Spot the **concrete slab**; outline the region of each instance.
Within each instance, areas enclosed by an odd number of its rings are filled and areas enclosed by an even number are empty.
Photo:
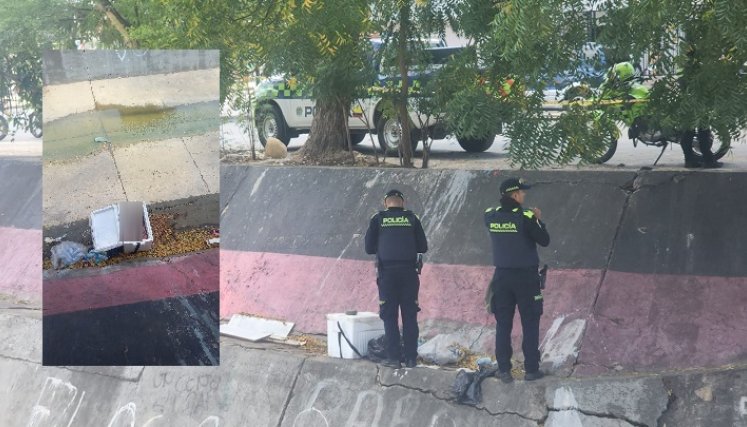
[[[76,220],[88,218],[91,211],[119,201],[126,201],[127,197],[119,177],[116,164],[108,151],[102,151],[86,158],[86,162],[50,163],[44,163],[43,181],[45,190],[43,203],[44,225],[46,227],[68,223]]]
[[[44,121],[49,122],[69,115],[82,113],[88,111],[94,110],[96,105],[91,88],[91,83],[87,80],[68,84],[56,85],[44,85],[43,90]]]
[[[217,132],[211,132],[202,136],[196,136],[182,139],[188,151],[191,155],[206,185],[208,193],[218,193],[220,185],[220,175],[219,142]]]
[[[665,172],[641,174],[636,182],[624,220],[620,224],[619,236],[610,266],[612,270],[636,273],[743,277],[747,276],[747,263],[743,254],[747,253],[747,228],[744,223],[747,216],[747,201],[743,196],[747,181],[747,175],[744,171],[728,173],[700,173],[691,172]]]
[[[712,372],[694,373],[680,376],[676,375],[664,377],[664,381],[670,396],[669,408],[661,419],[661,425],[672,426],[701,425],[747,427],[747,370],[729,369],[719,372]]]
[[[661,370],[700,367],[717,367],[740,361],[747,361],[747,331],[744,326],[747,322],[747,278],[685,275],[650,275],[609,271],[599,295],[594,315],[589,322],[579,358],[578,375],[592,375],[617,369],[654,372]],[[635,304],[629,304],[631,295],[635,295]]]
[[[0,359],[14,359],[37,363],[41,363],[42,353],[42,344],[41,339],[42,333],[41,314],[36,310],[19,310],[15,312],[10,312],[6,311],[0,312],[0,330],[5,331],[4,337],[0,342]]]
[[[88,366],[176,365],[183,366],[214,366],[219,365],[218,292],[210,292],[75,312],[43,316],[43,364],[51,366],[67,365]]]
[[[634,378],[632,379],[616,379],[612,382],[603,380],[597,381],[580,381],[561,384],[549,384],[546,390],[545,397],[549,411],[561,411],[574,410],[586,415],[607,418],[615,418],[633,425],[655,426],[667,407],[668,399],[668,394],[663,382],[660,378]],[[558,414],[558,418],[567,416],[572,418],[572,414]],[[559,426],[564,424],[553,424]]]
[[[354,168],[288,167],[258,167],[242,165],[223,165],[226,194],[222,204],[222,223],[226,232],[222,243],[224,248],[232,250],[283,253],[346,259],[373,260],[363,249],[363,237],[371,215],[382,208],[381,196],[393,185],[405,192],[408,207],[420,215],[431,244],[425,263],[438,264],[492,266],[489,235],[482,223],[484,210],[499,203],[498,187],[501,181],[517,172],[508,170],[484,171],[384,170]],[[630,172],[610,173],[580,172],[531,172],[520,173],[526,180],[536,184],[526,202],[545,209],[545,217],[553,240],[551,248],[540,250],[542,259],[554,268],[572,268],[595,269],[605,267],[616,228],[612,226],[620,219],[627,194],[621,188],[636,175]],[[300,210],[314,214],[294,216],[293,221],[287,221],[275,212],[296,212]],[[584,208],[593,203],[594,209]]]
[[[346,363],[333,362],[328,359],[311,359],[306,361],[297,380],[280,426],[311,426],[355,425],[420,426],[448,425],[536,427],[537,423],[512,414],[493,414],[442,400],[437,396],[398,385],[384,386],[375,383],[377,366],[366,362]],[[347,382],[346,378],[356,378]]]
[[[40,229],[41,225],[42,171],[40,157],[0,157],[0,227],[8,227],[26,229]]]
[[[219,264],[218,249],[212,249],[207,251],[157,260],[135,262],[124,265],[74,270],[46,271],[44,279],[44,316],[98,309],[141,302],[152,301],[173,297],[187,296],[218,291]]]
[[[273,344],[253,344],[250,348],[237,339],[223,339],[221,346],[221,367],[45,367],[26,359],[28,353],[39,346],[30,337],[41,328],[38,314],[30,310],[0,310],[0,328],[6,341],[22,344],[11,349],[0,346],[0,425],[11,427],[31,426],[42,427],[82,425],[137,426],[151,425],[208,426],[335,426],[340,425],[433,426],[577,426],[746,426],[747,417],[747,369],[678,373],[665,376],[605,377],[583,381],[551,377],[532,383],[519,381],[506,385],[491,377],[483,381],[483,404],[477,408],[455,404],[448,395],[456,372],[423,368],[396,371],[363,361],[342,360],[316,356]],[[3,320],[11,317],[24,318],[8,325]]]
[[[97,80],[157,74],[171,74],[189,71],[215,69],[219,68],[219,51],[190,49],[186,50],[173,49],[161,50],[157,49],[139,50],[135,49],[119,50],[97,50],[69,50],[45,51],[43,57],[44,62],[43,77],[45,85],[55,85],[88,80]]]
[[[181,139],[172,139],[163,141],[141,143],[114,150],[114,160],[128,200],[144,200],[148,202],[154,202],[178,199],[210,193],[202,174]],[[209,144],[210,138],[197,137]],[[217,143],[215,156],[217,160]]]
[[[0,293],[5,295],[16,301],[24,301],[38,306],[41,302],[41,288],[42,278],[41,274],[42,264],[42,231],[37,229],[23,229],[0,227],[0,264],[2,271],[0,275]]]
[[[282,416],[283,410],[303,359],[279,353],[269,357],[265,351],[247,351],[240,347],[227,346],[223,351],[224,365],[233,367],[190,368],[176,367],[142,368],[107,368],[124,372],[134,369],[139,371],[137,376],[125,379],[110,372],[95,372],[91,369],[43,367],[18,360],[0,358],[0,422],[3,426],[106,425],[114,426],[135,425],[172,425],[195,426],[231,425],[276,426]]]

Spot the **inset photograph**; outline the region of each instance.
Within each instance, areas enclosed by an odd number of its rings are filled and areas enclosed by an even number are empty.
[[[218,318],[219,292],[219,52],[215,50],[95,50],[91,51],[49,51],[44,53],[43,230],[43,365],[219,365]]]

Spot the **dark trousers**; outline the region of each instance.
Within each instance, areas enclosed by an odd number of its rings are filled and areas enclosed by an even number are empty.
[[[384,323],[385,333],[387,344],[388,359],[400,361],[401,357],[400,346],[400,332],[398,324],[398,315],[401,309],[402,319],[402,336],[404,343],[404,356],[406,360],[417,359],[417,343],[419,332],[417,320],[417,314],[419,310],[418,303],[419,279],[414,267],[404,267],[402,268],[387,268],[379,270],[378,284],[380,309],[380,316]]]
[[[529,269],[496,269],[491,284],[494,293],[492,301],[492,306],[496,321],[496,355],[499,371],[504,372],[510,371],[512,352],[511,335],[515,310],[518,305],[522,328],[522,348],[525,360],[524,364],[526,372],[536,372],[539,368],[540,355],[539,350],[539,328],[540,320],[543,310],[543,303],[537,271],[537,267]]]
[[[709,163],[714,161],[713,155],[711,150],[713,141],[712,140],[712,135],[710,129],[706,128],[704,129],[698,129],[697,133],[699,146],[700,151],[703,157],[704,162]],[[696,134],[695,130],[688,130],[683,133],[680,143],[686,161],[691,161],[695,160],[695,154],[693,150],[693,146],[694,138]]]

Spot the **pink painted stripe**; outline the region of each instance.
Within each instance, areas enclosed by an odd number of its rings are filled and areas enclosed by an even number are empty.
[[[42,276],[42,231],[37,229],[23,229],[0,227],[0,293],[19,300],[23,300],[37,305],[41,302]]]
[[[599,296],[594,316],[588,325],[579,359],[578,375],[593,375],[606,372],[618,363],[626,370],[649,370],[720,366],[745,360],[747,354],[747,277],[688,276],[682,275],[651,275],[611,271],[607,275]]]
[[[214,249],[205,252],[174,258],[169,261],[137,267],[127,267],[114,271],[108,270],[89,270],[90,274],[83,276],[44,280],[43,315],[49,315],[103,308],[180,296],[187,296],[202,293],[219,291],[219,249]]]
[[[326,333],[326,314],[353,309],[361,311],[378,311],[378,299],[373,261],[367,261],[285,254],[234,251],[221,249],[221,318],[243,312],[292,321],[301,332]],[[494,325],[495,320],[484,308],[484,294],[493,273],[493,267],[439,264],[426,264],[421,276],[419,321],[452,321],[475,325]],[[601,273],[596,270],[551,271],[546,297],[545,310],[546,318],[585,316],[589,314],[593,303],[595,289],[599,282]],[[551,322],[543,322],[543,329],[547,328]],[[519,334],[520,328],[515,326],[515,332]]]

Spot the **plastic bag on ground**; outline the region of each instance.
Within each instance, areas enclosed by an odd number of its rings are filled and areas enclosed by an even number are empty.
[[[493,365],[481,365],[479,370],[475,372],[471,372],[464,370],[458,371],[452,390],[458,403],[474,406],[482,402],[482,398],[481,383],[484,379],[494,375],[497,370],[497,366]]]
[[[386,344],[385,335],[380,335],[379,337],[371,339],[368,343],[368,359],[376,363],[386,359],[387,357]]]
[[[66,267],[75,263],[85,258],[88,253],[88,248],[84,245],[80,243],[71,241],[63,241],[51,248],[51,260],[53,268],[58,269]]]
[[[450,336],[443,334],[439,334],[423,344],[418,349],[418,354],[426,361],[439,365],[456,364],[464,355],[464,350],[457,345]]]

